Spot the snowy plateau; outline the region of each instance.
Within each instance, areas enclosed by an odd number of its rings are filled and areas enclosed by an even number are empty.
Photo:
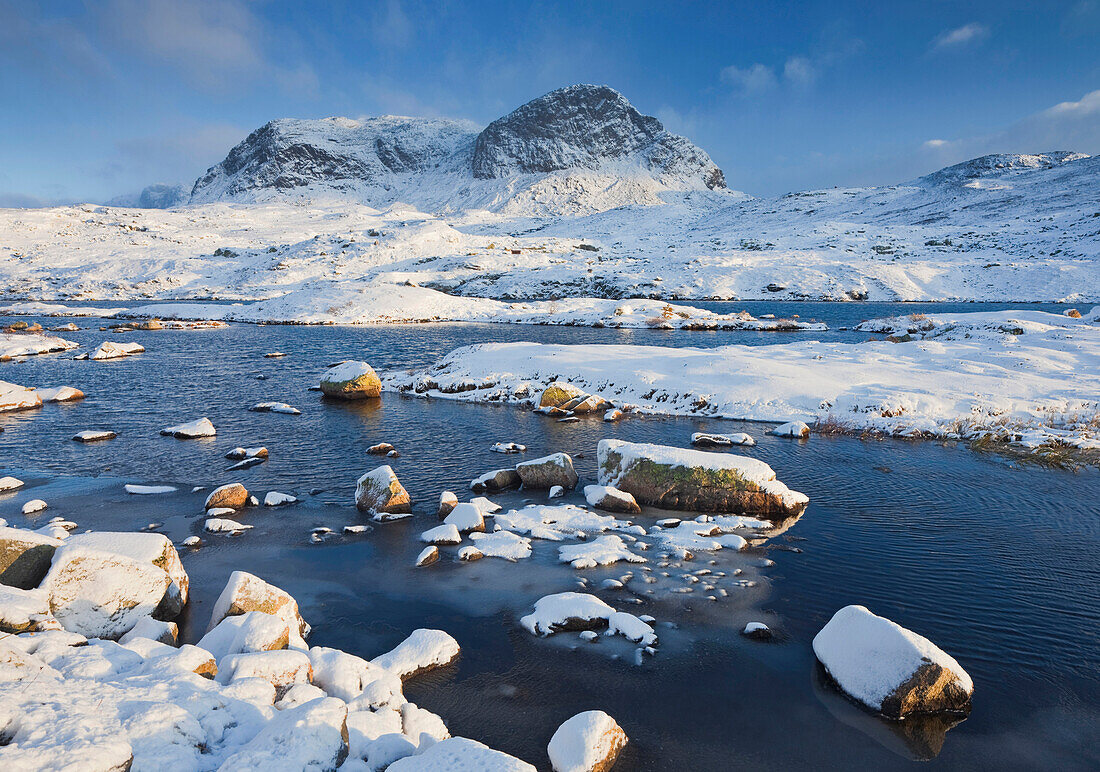
[[[0,293],[12,300],[232,300],[275,304],[239,312],[238,318],[336,323],[481,318],[497,314],[498,306],[478,306],[477,298],[504,301],[573,298],[1067,301],[1082,304],[1100,300],[1100,159],[1070,152],[985,156],[893,186],[797,192],[774,198],[754,198],[727,188],[724,175],[704,151],[636,110],[621,94],[605,86],[577,85],[543,95],[481,129],[467,122],[387,116],[363,119],[275,120],[253,132],[187,190],[154,185],[130,202],[167,209],[90,205],[0,210]],[[396,284],[423,288],[402,299],[402,312],[378,314],[373,309]]]

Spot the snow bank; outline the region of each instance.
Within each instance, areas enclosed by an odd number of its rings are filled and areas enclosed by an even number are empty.
[[[1022,321],[1011,333],[993,332],[977,335],[956,325],[957,334],[904,343],[882,341],[848,344],[806,341],[766,346],[727,346],[705,349],[618,345],[481,344],[457,349],[424,371],[386,373],[386,388],[450,399],[535,405],[539,392],[559,378],[586,390],[597,390],[617,404],[633,404],[639,412],[783,422],[794,420],[818,422],[853,431],[869,430],[901,436],[978,437],[1080,447],[1100,447],[1099,408],[1095,385],[1100,375],[1100,322],[1040,312],[1005,311],[979,315],[983,330],[992,316],[1000,326]]]

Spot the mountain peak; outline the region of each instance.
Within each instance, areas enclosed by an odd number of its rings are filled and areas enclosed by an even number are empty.
[[[521,174],[549,173],[571,169],[598,169],[633,164],[660,176],[694,178],[713,189],[725,187],[724,175],[706,153],[685,139],[666,131],[658,119],[641,113],[617,91],[605,85],[579,84],[554,90],[525,104],[486,127],[477,137],[472,164],[473,175],[483,180]]]

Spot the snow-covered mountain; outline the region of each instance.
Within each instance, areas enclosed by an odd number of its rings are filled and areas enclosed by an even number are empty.
[[[146,186],[138,195],[125,195],[117,197],[107,202],[108,206],[130,207],[146,209],[164,209],[188,203],[190,195],[190,188],[186,188],[182,185],[172,185],[164,183],[157,183]]]
[[[379,206],[401,201],[433,212],[482,208],[511,214],[552,215],[597,212],[628,204],[659,204],[665,191],[725,191],[724,175],[707,154],[688,140],[666,131],[658,119],[640,114],[621,94],[606,86],[580,85],[559,89],[530,102],[481,130],[470,122],[387,116],[363,119],[275,120],[256,130],[194,184],[189,203],[348,200]]]

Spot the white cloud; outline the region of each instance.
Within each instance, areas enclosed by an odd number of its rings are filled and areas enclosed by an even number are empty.
[[[979,42],[988,37],[990,33],[988,27],[980,23],[972,22],[941,33],[932,41],[932,48],[936,50],[957,49],[973,43]]]
[[[816,68],[809,58],[802,56],[795,56],[788,59],[784,66],[784,79],[792,84],[800,86],[809,86],[814,82],[817,76],[817,72]]]
[[[768,90],[777,85],[777,78],[772,68],[760,63],[756,63],[743,69],[733,65],[728,66],[721,71],[721,80],[733,84],[746,92],[759,92]]]
[[[941,148],[949,144],[947,140],[939,139],[930,139],[923,143],[923,147],[927,149]]]

